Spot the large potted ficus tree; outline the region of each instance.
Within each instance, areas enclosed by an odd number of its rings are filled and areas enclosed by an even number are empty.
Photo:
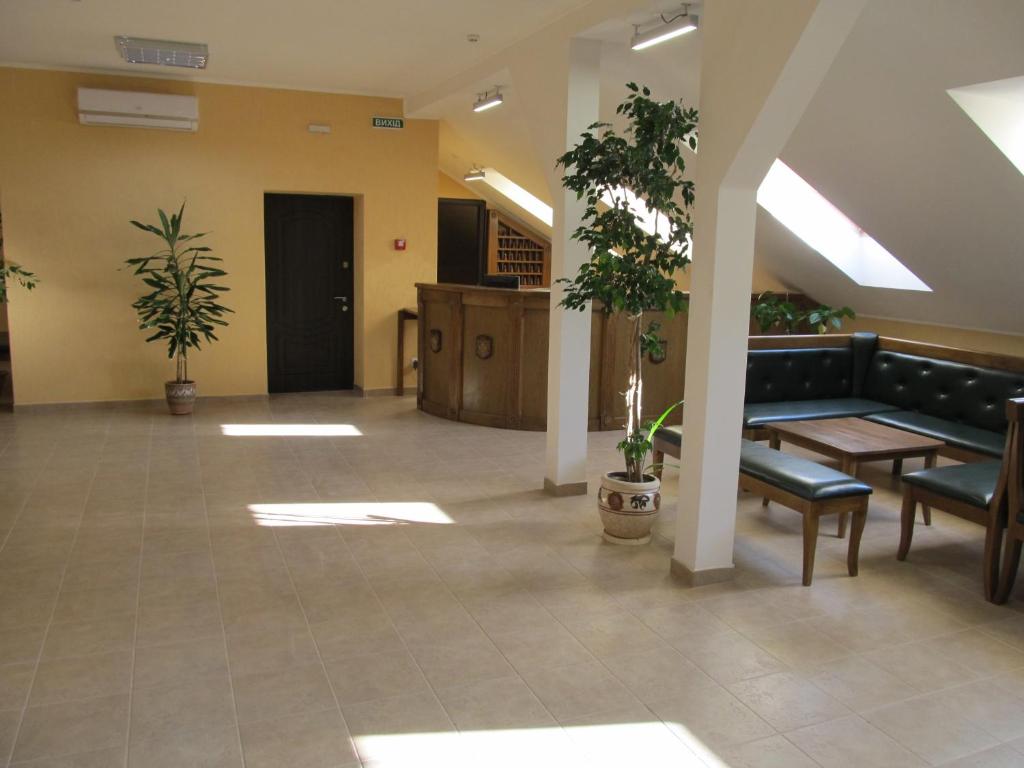
[[[669,317],[687,309],[686,295],[677,288],[676,277],[690,264],[691,221],[690,210],[694,201],[694,183],[685,178],[684,146],[696,149],[698,111],[675,101],[654,101],[648,88],[628,83],[629,96],[615,109],[625,124],[621,132],[609,123],[594,123],[581,137],[580,142],[556,161],[564,169],[563,185],[587,203],[581,223],[571,237],[588,246],[591,254],[574,278],[559,280],[565,290],[559,306],[584,312],[590,302],[597,302],[607,314],[624,314],[630,329],[628,376],[623,394],[626,408],[625,438],[617,445],[625,459],[625,470],[605,473],[599,493],[598,502],[606,539],[616,543],[646,543],[660,506],[660,482],[647,463],[653,429],[642,422],[642,360],[646,354],[662,355],[658,323],[645,320],[645,312],[658,311]]]
[[[220,294],[230,289],[214,281],[225,276],[226,272],[217,266],[221,259],[210,254],[211,247],[195,244],[208,233],[186,234],[181,231],[184,203],[176,214],[168,215],[158,208],[159,226],[132,220],[131,224],[158,237],[161,242],[160,250],[149,256],[128,259],[126,262],[151,290],[135,301],[132,306],[137,311],[141,330],[154,331],[145,341],[167,340],[168,357],[176,360],[176,378],[165,383],[165,393],[170,413],[177,415],[191,414],[196,396],[196,383],[188,378],[188,354],[190,349],[199,349],[202,341],[216,342],[215,326],[227,326],[224,315],[233,311],[220,304]]]

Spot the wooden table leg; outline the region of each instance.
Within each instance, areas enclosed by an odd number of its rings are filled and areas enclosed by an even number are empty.
[[[404,377],[403,373],[404,349],[404,320],[403,313],[400,309],[397,315],[397,354],[395,395],[400,396],[404,395]]]
[[[841,463],[841,471],[855,478],[858,470],[858,463],[852,456],[843,456]],[[840,539],[845,538],[846,534],[848,517],[849,513],[844,511],[838,514],[838,524],[837,535]]]
[[[771,430],[769,432],[769,448],[776,450],[780,450],[781,442],[781,438],[777,431]],[[769,503],[769,498],[766,496],[762,498],[762,507],[767,507]]]
[[[812,581],[819,524],[819,518],[817,514],[807,510],[803,515],[803,567],[802,582],[804,586],[810,586]]]
[[[865,501],[858,509],[853,512],[853,518],[847,559],[849,576],[854,577],[858,575],[859,555],[859,548],[863,531],[866,523],[867,511],[867,502]]]
[[[897,476],[902,475],[903,460],[902,458],[898,458],[893,460],[892,469],[892,475]]]
[[[901,512],[901,536],[897,556],[898,560],[905,560],[911,545],[915,521],[916,503],[911,486],[907,485],[904,488],[904,494]]]
[[[936,465],[937,452],[932,452],[925,455],[924,464],[926,469],[932,468]],[[922,504],[922,513],[924,522],[926,526],[931,526],[931,511],[929,505]]]

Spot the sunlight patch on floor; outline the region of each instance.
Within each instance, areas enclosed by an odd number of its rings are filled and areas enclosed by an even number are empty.
[[[485,730],[356,735],[354,741],[362,759],[391,768],[453,767],[507,766],[558,767],[592,765],[635,765],[647,768],[730,768],[683,725],[671,723],[672,732],[660,721],[631,722]]]
[[[429,502],[327,502],[323,503],[281,503],[249,504],[248,508],[257,524],[266,527],[289,527],[343,525],[366,526],[376,525],[381,526],[419,524],[454,524],[453,520],[434,504]]]
[[[352,424],[221,424],[221,433],[226,436],[249,437],[323,437],[346,436],[362,436],[362,432]]]

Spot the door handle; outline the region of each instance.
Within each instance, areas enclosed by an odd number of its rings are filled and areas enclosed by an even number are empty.
[[[333,296],[335,297],[331,297],[335,300],[339,300],[347,303],[349,297],[345,296]]]

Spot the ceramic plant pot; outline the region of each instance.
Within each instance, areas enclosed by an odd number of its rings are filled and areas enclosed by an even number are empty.
[[[192,414],[197,394],[196,382],[192,381],[178,382],[169,380],[165,385],[166,399],[171,415],[187,415]]]
[[[660,480],[652,475],[645,475],[642,483],[627,482],[625,472],[611,472],[604,475],[598,495],[598,506],[604,529],[603,536],[605,540],[615,544],[638,545],[645,544],[650,541],[652,527],[659,514],[661,500],[660,491]]]

